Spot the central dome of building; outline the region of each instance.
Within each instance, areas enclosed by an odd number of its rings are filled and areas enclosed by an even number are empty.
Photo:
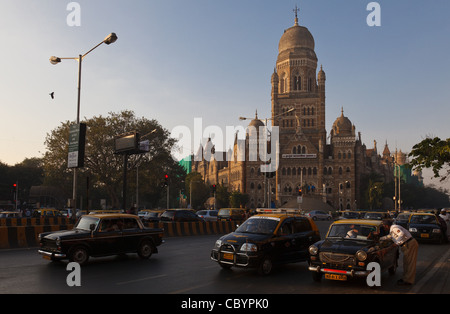
[[[315,42],[313,37],[309,30],[305,27],[298,24],[298,20],[296,17],[294,26],[286,29],[280,39],[278,49],[278,60],[284,59],[290,56],[297,57],[307,57],[317,61],[317,57],[314,50],[315,48]]]
[[[315,46],[314,38],[307,28],[296,24],[285,31],[281,38],[279,42],[279,48],[278,46],[279,53],[289,50],[304,49],[304,48],[314,50]]]

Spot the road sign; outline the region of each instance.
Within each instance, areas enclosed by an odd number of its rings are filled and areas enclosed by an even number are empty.
[[[69,130],[69,143],[68,164],[68,168],[78,168],[84,166],[85,144],[86,128],[86,123],[80,123],[78,124],[74,124],[70,125]]]

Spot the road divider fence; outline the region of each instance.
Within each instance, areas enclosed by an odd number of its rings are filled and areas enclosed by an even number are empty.
[[[0,218],[0,249],[6,249],[35,247],[39,246],[38,235],[41,233],[72,229],[74,225],[68,218],[58,217],[53,217],[49,218]],[[238,225],[242,223],[241,221],[212,221],[208,222],[191,222],[143,223],[147,228],[164,228],[164,237],[192,236],[201,235],[215,235],[226,234],[234,231]]]

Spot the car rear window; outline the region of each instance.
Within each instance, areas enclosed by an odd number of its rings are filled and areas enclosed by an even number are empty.
[[[223,216],[229,216],[230,214],[230,210],[228,209],[221,209],[218,214],[218,215]]]

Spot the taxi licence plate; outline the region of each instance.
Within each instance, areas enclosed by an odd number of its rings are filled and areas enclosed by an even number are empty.
[[[421,233],[421,237],[424,238],[429,238],[429,234],[425,233]]]
[[[345,275],[336,274],[332,274],[326,273],[325,275],[325,279],[336,280],[345,281],[347,280],[347,276]]]
[[[231,253],[223,253],[223,259],[232,260],[233,260],[233,254]]]

